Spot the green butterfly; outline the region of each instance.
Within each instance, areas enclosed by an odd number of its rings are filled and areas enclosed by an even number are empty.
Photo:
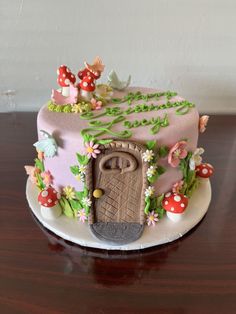
[[[58,146],[54,138],[47,132],[43,130],[40,130],[41,134],[43,135],[44,139],[40,140],[32,145],[39,149],[37,150],[44,152],[45,157],[54,157],[57,153]]]

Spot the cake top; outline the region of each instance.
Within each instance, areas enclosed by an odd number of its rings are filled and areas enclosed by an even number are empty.
[[[100,58],[96,57],[94,61],[91,65],[85,62],[85,67],[78,71],[79,82],[76,83],[76,77],[67,66],[61,65],[57,71],[58,76],[57,80],[62,89],[56,90],[52,89],[51,100],[40,110],[39,117],[46,118],[42,121],[48,121],[48,125],[45,125],[45,129],[51,131],[59,129],[62,130],[65,137],[75,134],[80,134],[84,138],[85,142],[89,139],[115,138],[124,139],[129,139],[143,141],[156,139],[161,140],[158,135],[160,131],[164,132],[170,132],[173,126],[177,123],[184,125],[188,125],[189,121],[189,115],[199,116],[194,104],[177,95],[177,93],[172,91],[160,91],[155,89],[135,87],[128,87],[131,81],[131,76],[128,77],[127,81],[120,81],[114,69],[109,73],[107,83],[105,84],[97,84],[96,82],[101,76],[104,66]]]

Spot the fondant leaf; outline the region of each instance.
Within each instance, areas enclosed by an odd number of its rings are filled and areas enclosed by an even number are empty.
[[[157,206],[160,207],[161,207],[162,202],[164,198],[164,193],[162,194],[156,198],[157,200]]]
[[[89,192],[88,188],[85,186],[84,187],[83,196],[86,196],[84,197],[88,196]]]
[[[75,196],[76,194],[77,199],[81,200],[84,196],[84,192],[82,191],[77,191],[79,192],[75,192]]]
[[[156,174],[150,177],[148,177],[148,181],[151,183],[153,183],[158,179],[159,175],[156,171]]]
[[[162,158],[166,157],[169,151],[169,148],[166,146],[160,146],[159,151],[159,156]]]
[[[75,154],[77,155],[78,162],[82,165],[84,165],[88,164],[89,160],[88,156],[86,155],[80,155],[79,153]]]
[[[71,172],[75,175],[78,175],[79,173],[79,167],[77,166],[71,166],[70,168]]]
[[[147,149],[150,150],[154,150],[156,147],[156,143],[157,145],[156,141],[148,141],[146,144]]]
[[[78,200],[76,200],[72,199],[71,201],[70,199],[70,203],[71,205],[73,210],[76,210],[84,208],[83,207],[80,201]]]
[[[162,166],[159,165],[157,168],[157,171],[158,175],[163,175],[161,174],[165,173],[166,169]]]
[[[41,172],[44,172],[44,165],[42,161],[37,158],[33,161],[35,161],[35,167],[39,169],[40,169]]]
[[[97,143],[103,145],[111,143],[113,140],[111,139],[105,139],[103,140],[97,140]]]
[[[148,196],[146,197],[145,198],[145,203],[146,205],[144,209],[145,214],[148,214],[149,212],[150,206],[151,200],[150,202],[150,197]]]
[[[74,215],[73,211],[70,205],[70,204],[66,198],[62,196],[60,200],[59,201],[60,204],[63,210],[63,212],[67,217],[72,218]]]
[[[86,132],[83,136],[84,142],[94,141],[92,140],[94,140],[94,136],[91,135],[87,133]]]

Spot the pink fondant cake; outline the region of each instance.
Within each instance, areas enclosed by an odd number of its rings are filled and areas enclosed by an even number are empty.
[[[197,148],[198,134],[205,131],[208,115],[200,118],[195,105],[171,91],[163,92],[156,89],[137,87],[128,87],[130,79],[126,82],[120,81],[113,70],[109,75],[107,84],[96,83],[105,68],[98,56],[91,65],[85,62],[85,68],[78,72],[79,81],[76,85],[75,75],[65,66],[60,66],[58,70],[58,82],[62,89],[52,91],[51,101],[39,110],[37,122],[39,140],[35,144],[38,154],[34,167],[26,166],[27,173],[39,189],[39,198],[42,214],[46,219],[57,219],[62,213],[71,219],[78,219],[83,222],[88,223],[94,235],[99,239],[116,245],[132,242],[141,236],[145,225],[156,226],[165,214],[176,223],[188,208],[188,200],[199,183],[199,178],[207,178],[214,172],[211,165],[202,163],[203,148]]]

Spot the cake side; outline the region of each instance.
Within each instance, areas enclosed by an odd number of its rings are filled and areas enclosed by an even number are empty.
[[[199,116],[197,108],[191,108],[188,113],[180,115],[176,114],[177,107],[167,109],[155,110],[148,112],[141,112],[128,114],[124,114],[125,120],[113,125],[111,129],[114,134],[118,134],[126,130],[132,133],[128,140],[145,145],[146,141],[156,141],[159,146],[166,146],[171,147],[177,142],[183,139],[187,139],[187,151],[193,151],[197,148]],[[50,170],[54,175],[53,186],[61,192],[63,188],[68,185],[80,190],[83,186],[83,182],[76,180],[69,167],[77,163],[76,153],[85,153],[84,141],[81,135],[81,131],[88,128],[90,123],[93,119],[88,120],[82,119],[76,114],[65,114],[49,111],[46,104],[40,110],[38,115],[37,124],[39,139],[43,139],[40,130],[46,130],[53,135],[58,144],[58,148],[57,155],[53,158],[49,158],[45,157],[45,169]],[[166,157],[160,159],[160,164],[166,168],[165,172],[155,183],[155,190],[156,194],[161,194],[169,191],[174,183],[182,179],[183,173],[178,169],[174,168],[169,165]],[[153,118],[158,118],[162,119],[167,115],[168,119],[168,126],[159,128],[161,129],[153,135],[150,130],[154,124],[145,126],[141,125],[134,127],[135,121],[141,121],[145,118],[148,122]],[[157,90],[145,88],[129,88],[122,92],[114,92],[113,99],[125,97],[130,92],[134,93],[139,91],[142,95],[155,94]],[[133,101],[131,105],[124,103],[118,105],[111,102],[106,105],[105,108],[120,108],[120,112],[134,108],[138,105],[144,105],[143,100],[138,101]],[[166,104],[166,97],[160,97],[160,100],[150,99],[144,103],[148,106],[152,105],[159,106]],[[105,115],[95,119],[103,123],[108,123],[113,121],[117,118]],[[99,136],[98,139],[107,138],[119,139],[121,138],[105,132],[104,135]],[[184,99],[176,96],[170,99],[171,104]],[[127,128],[124,124],[129,122],[133,127]],[[98,115],[101,115],[106,109],[100,110]]]

